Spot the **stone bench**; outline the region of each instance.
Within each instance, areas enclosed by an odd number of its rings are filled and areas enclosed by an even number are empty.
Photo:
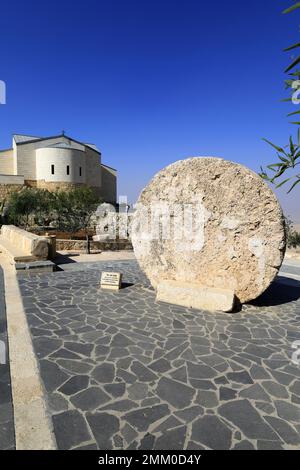
[[[14,262],[29,262],[34,261],[47,260],[48,256],[49,247],[47,238],[36,235],[19,228],[13,225],[3,225],[1,229],[0,242],[0,251],[7,255]]]
[[[56,264],[49,260],[43,261],[44,260],[40,261],[22,262],[15,263],[15,267],[18,275],[26,275],[44,273],[48,273],[52,272],[56,270]]]

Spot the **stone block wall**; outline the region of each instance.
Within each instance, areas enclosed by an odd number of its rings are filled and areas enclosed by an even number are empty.
[[[132,251],[132,245],[130,241],[126,240],[119,240],[117,241],[102,242],[96,241],[91,241],[90,246],[91,250],[108,251],[116,251],[125,250]],[[61,251],[75,250],[82,251],[86,249],[86,240],[76,240],[68,239],[70,240],[62,239],[56,239],[56,250]]]
[[[8,197],[12,192],[19,191],[22,189],[23,185],[17,184],[1,184],[0,182],[0,202],[8,198]]]

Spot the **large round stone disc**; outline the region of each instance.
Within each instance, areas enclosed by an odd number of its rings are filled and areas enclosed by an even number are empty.
[[[160,280],[173,280],[198,283],[208,287],[224,288],[233,290],[240,301],[245,302],[255,299],[267,288],[275,277],[283,260],[285,248],[285,237],[284,220],[281,208],[273,192],[258,175],[241,165],[218,158],[208,157],[198,157],[179,161],[165,168],[154,177],[140,195],[134,217],[132,231],[132,240],[136,258],[155,289]]]

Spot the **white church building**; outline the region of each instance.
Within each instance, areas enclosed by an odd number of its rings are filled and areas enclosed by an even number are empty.
[[[21,186],[28,186],[51,190],[72,188],[77,186],[84,185],[94,188],[105,202],[116,204],[117,171],[101,162],[101,153],[95,145],[78,141],[63,134],[57,136],[43,137],[13,134],[12,148],[5,150],[0,150],[0,198]]]

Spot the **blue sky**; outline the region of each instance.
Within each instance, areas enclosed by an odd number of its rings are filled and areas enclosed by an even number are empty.
[[[282,49],[297,41],[299,13],[282,16],[281,11],[291,4],[292,0],[254,0],[247,2],[234,0],[207,2],[200,0],[138,0],[99,0],[71,1],[67,0],[21,1],[10,0],[1,3],[0,26],[0,79],[7,83],[7,104],[0,107],[0,148],[10,147],[12,132],[39,135],[55,135],[63,129],[72,137],[96,143],[102,151],[103,161],[119,170],[119,194],[127,194],[131,202],[135,201],[140,191],[154,174],[167,164],[189,156],[206,155],[220,156],[246,165],[256,171],[263,165],[274,162],[274,152],[260,138],[265,137],[281,145],[287,142],[289,134],[296,131],[288,122],[289,105],[279,102],[285,96],[283,71],[290,58]],[[300,222],[300,188],[287,197],[285,188],[278,193],[284,211]]]

